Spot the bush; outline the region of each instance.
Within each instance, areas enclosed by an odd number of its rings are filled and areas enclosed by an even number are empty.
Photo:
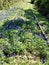
[[[38,8],[39,11],[43,13],[43,15],[45,15],[49,14],[49,0],[35,0],[35,3]]]
[[[10,56],[12,53],[11,49],[7,46],[6,45],[4,49],[3,50],[3,51],[6,56]]]
[[[34,3],[35,0],[31,0],[31,3]]]
[[[19,0],[0,0],[0,10],[4,9],[8,9],[10,6],[14,4],[18,1],[21,1]]]
[[[15,42],[13,47],[12,48],[14,53],[16,54],[20,54],[20,55],[25,53],[25,47],[21,42],[17,41],[18,42]],[[16,43],[16,44],[15,45],[15,43]]]

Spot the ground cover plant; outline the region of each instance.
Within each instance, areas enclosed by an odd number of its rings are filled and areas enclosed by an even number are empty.
[[[1,17],[0,15],[1,19],[0,17],[0,24],[1,22],[0,27],[0,65],[44,65],[42,64],[47,65],[49,65],[49,44],[47,44],[46,40],[44,38],[41,33],[41,31],[37,25],[36,19],[35,18],[33,14],[34,11],[34,14],[38,17],[39,21],[40,24],[43,29],[43,30],[48,37],[49,40],[49,23],[47,19],[40,13],[39,12],[34,4],[30,4],[32,3],[27,1],[22,0],[24,1],[20,1],[13,5],[13,7],[7,10],[4,10],[0,11],[1,12],[3,13],[0,13]],[[11,4],[13,1],[13,0],[9,3]],[[7,0],[4,2],[9,1]],[[9,5],[8,3],[7,5]]]

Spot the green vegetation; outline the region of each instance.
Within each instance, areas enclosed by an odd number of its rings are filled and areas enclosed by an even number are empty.
[[[16,2],[21,0],[0,0],[0,10],[5,9],[11,8],[10,7],[10,6],[16,3],[18,3]]]
[[[7,0],[3,3],[7,4],[2,8],[1,6],[0,9],[8,9],[8,10],[2,10],[2,13],[0,13],[1,16],[1,14],[6,16],[5,17],[6,20],[5,21],[3,17],[5,16],[1,17],[0,19],[2,18],[2,20],[0,20],[0,24],[1,22],[0,27],[0,65],[4,65],[2,64],[7,65],[42,65],[42,63],[45,65],[49,65],[49,44],[46,44],[46,40],[44,40],[44,38],[41,33],[41,31],[37,25],[36,21],[34,17],[33,12],[34,10],[35,15],[38,17],[39,21],[39,22],[47,36],[49,36],[49,22],[45,20],[47,19],[43,16],[42,15],[37,9],[34,4],[33,4],[30,3],[30,0],[29,1],[29,2],[26,0],[27,1],[23,1],[25,0],[17,2],[17,0],[9,0],[11,1]],[[7,8],[9,8],[9,4],[11,6],[12,4],[13,8],[9,9]],[[4,0],[0,0],[1,1],[1,5],[2,4]],[[35,0],[32,0],[32,3],[33,3],[33,1]],[[35,2],[36,4],[37,2],[37,1]],[[11,15],[8,15],[9,13]],[[14,17],[14,21],[13,19]],[[8,14],[7,13],[8,11]]]
[[[42,12],[43,15],[47,15],[47,18],[49,18],[49,0],[31,0],[32,3],[36,3],[35,4],[40,12]]]

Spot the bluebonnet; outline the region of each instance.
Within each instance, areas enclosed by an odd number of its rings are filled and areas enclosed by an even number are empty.
[[[4,65],[4,61],[2,61],[1,64]]]
[[[48,37],[46,36],[45,35],[45,39],[48,40]]]
[[[16,56],[15,52],[14,54],[13,52],[13,56]]]
[[[7,54],[7,58],[8,57],[11,55]]]
[[[25,33],[25,30],[20,29],[19,31],[23,33]]]
[[[2,33],[0,33],[0,38],[4,38],[4,37]]]
[[[46,60],[43,58],[42,59],[42,64],[44,64]]]
[[[42,38],[42,34],[38,35],[41,37],[39,38]]]
[[[48,41],[47,39],[46,44],[49,44],[49,40]]]
[[[19,36],[17,40],[20,41],[21,38]]]
[[[2,56],[4,56],[4,52],[2,52]]]
[[[21,29],[20,26],[16,26],[16,29]]]

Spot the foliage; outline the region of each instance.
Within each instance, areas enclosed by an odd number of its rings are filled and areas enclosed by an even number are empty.
[[[35,3],[35,4],[38,8],[39,11],[43,13],[43,15],[48,15],[49,13],[49,0],[30,0]]]
[[[4,9],[8,9],[9,7],[15,3],[18,3],[16,2],[21,0],[0,0],[0,10]]]
[[[35,0],[31,0],[32,5],[33,4]]]
[[[35,38],[33,34],[31,29],[32,28],[32,25],[31,25],[32,23],[31,23],[28,21],[28,23],[20,22],[20,20],[15,21],[14,23],[11,23],[11,25],[10,26],[14,26],[17,25],[16,29],[12,29],[11,28],[9,29],[7,28],[7,30],[5,30],[5,32],[4,32],[4,37],[7,41],[6,43],[7,45],[5,45],[3,51],[5,55],[10,55],[14,53],[16,54],[26,54],[25,51],[29,52],[29,53],[32,53],[42,58],[47,58],[47,51],[46,51],[46,48],[47,47],[45,43],[45,40],[42,39],[38,36],[40,34],[34,33],[35,34]],[[36,31],[36,29],[38,30],[37,28],[34,28],[35,32],[38,32],[38,31]],[[27,27],[26,27],[26,24],[27,24]],[[21,21],[23,21],[22,19]],[[22,27],[21,25],[23,25]],[[28,29],[27,31],[26,29]],[[25,26],[24,25],[25,24]],[[33,21],[32,21],[33,22]],[[8,23],[7,23],[8,24]],[[21,23],[21,24],[20,24]],[[14,24],[14,25],[13,24]],[[30,25],[29,25],[30,24]],[[29,25],[29,26],[28,26]],[[5,26],[6,27],[6,26]],[[25,27],[25,28],[24,28]],[[22,28],[22,29],[21,28]],[[24,30],[25,29],[25,30]],[[33,31],[34,32],[34,31]],[[9,40],[9,41],[8,41]],[[10,45],[9,45],[10,44]]]
[[[49,59],[48,59],[44,65],[49,65]]]
[[[14,9],[16,10],[18,14],[15,19],[14,21],[10,21],[10,20],[3,22],[2,23],[4,24],[0,24],[2,27],[0,27],[0,30],[3,35],[3,38],[0,38],[0,64],[1,65],[1,63],[3,63],[4,61],[5,65],[15,65],[16,62],[16,65],[20,65],[18,64],[23,65],[31,65],[32,60],[30,63],[30,60],[28,64],[28,56],[27,59],[25,57],[23,61],[23,58],[20,59],[19,58],[17,59],[16,55],[20,55],[21,58],[21,54],[22,56],[22,58],[25,54],[26,56],[30,54],[31,55],[38,57],[40,57],[40,59],[48,59],[49,57],[49,45],[47,45],[45,40],[44,39],[41,34],[41,29],[40,31],[36,24],[33,14],[33,10],[31,9],[25,8],[29,10],[20,9],[20,10],[14,8],[13,8],[9,10],[12,11],[13,10],[14,11]],[[46,25],[44,26],[48,25],[49,26],[47,21],[45,24],[45,20],[43,23],[43,20],[41,26],[42,25]],[[36,65],[41,65],[43,64],[36,62],[38,63],[33,64]],[[12,0],[8,1],[10,2],[10,5],[12,5]],[[37,11],[37,16],[41,17],[38,13]],[[45,64],[48,64],[48,62],[47,60]],[[42,18],[44,17],[40,18],[42,20],[44,19]],[[11,13],[9,14],[12,14],[14,12]],[[6,7],[6,6],[7,5],[3,6]],[[29,6],[31,6],[30,4]],[[18,63],[17,61],[18,59]],[[9,4],[8,5],[9,7]],[[22,62],[19,62],[20,61]]]

